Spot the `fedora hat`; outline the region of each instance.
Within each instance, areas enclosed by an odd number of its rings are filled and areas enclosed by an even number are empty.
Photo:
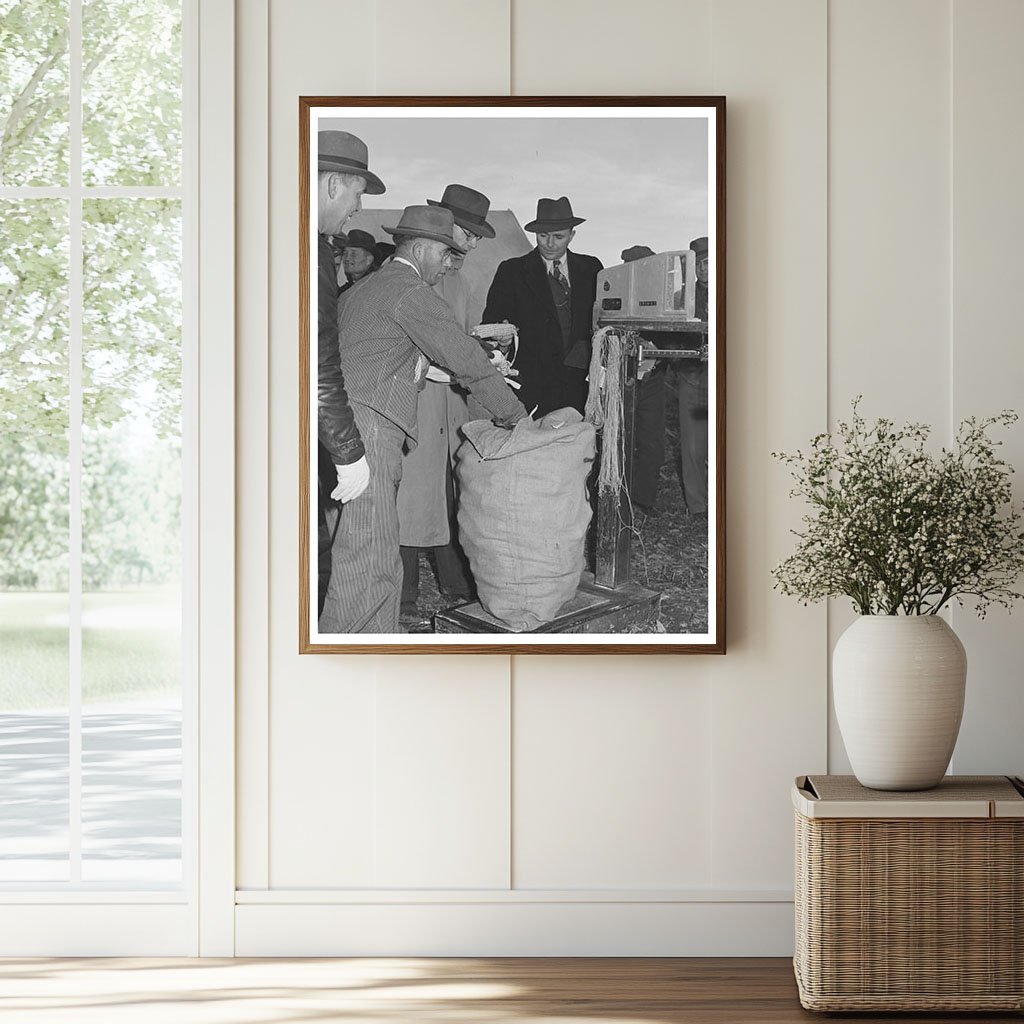
[[[396,238],[403,237],[424,238],[443,242],[450,248],[463,255],[467,251],[453,239],[454,217],[450,210],[444,208],[425,206],[407,206],[403,211],[399,224],[393,228],[386,226],[382,229]]]
[[[574,217],[569,198],[564,196],[556,200],[548,198],[538,199],[536,219],[524,226],[524,231],[539,232],[559,231],[574,227],[584,222],[584,218]]]
[[[376,240],[373,235],[366,231],[358,229],[349,232],[345,246],[346,248],[350,247],[363,249],[373,257],[376,262],[380,260],[380,251]]]
[[[655,255],[654,251],[650,247],[643,245],[634,245],[622,251],[620,257],[624,263],[633,261]]]
[[[440,201],[427,200],[428,205],[446,208],[452,212],[455,222],[465,230],[482,237],[491,238],[495,237],[495,232],[492,226],[487,223],[486,219],[490,203],[488,197],[478,191],[463,185],[449,184],[446,188]]]
[[[318,133],[318,169],[322,171],[332,171],[359,176],[366,181],[366,194],[377,195],[385,193],[385,186],[379,178],[367,169],[368,152],[365,143],[356,136],[344,131],[325,130]]]

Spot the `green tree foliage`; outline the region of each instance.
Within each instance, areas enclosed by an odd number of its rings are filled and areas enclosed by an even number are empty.
[[[85,0],[83,11],[83,171],[86,184],[153,185],[173,186],[180,183],[182,138],[182,77],[181,0]]]
[[[43,451],[66,451],[68,418],[68,227],[66,200],[0,200],[0,394],[4,395],[0,415],[0,439],[17,439],[22,443],[37,442]]]
[[[20,437],[0,434],[0,588],[21,587],[63,589],[67,584],[68,560],[68,459]]]
[[[87,199],[83,205],[82,403],[83,445],[83,565],[87,585],[165,580],[175,576],[180,525],[181,365],[181,211],[177,199]],[[69,205],[64,198],[0,199],[0,586],[65,586],[68,538],[69,324]],[[83,183],[175,186],[181,181],[181,0],[83,0]],[[66,186],[68,171],[68,0],[0,0],[0,184]]]
[[[68,56],[68,0],[0,0],[0,172],[0,185],[66,185],[68,174],[69,61]]]
[[[86,431],[83,456],[83,585],[89,591],[112,585],[131,585],[176,580],[180,561],[181,471],[181,448],[173,441],[148,441],[140,446],[129,430]]]
[[[99,199],[86,201],[84,210],[83,419],[88,427],[113,427],[126,417],[145,418],[159,437],[180,437],[181,359],[181,221],[179,201],[162,199]]]

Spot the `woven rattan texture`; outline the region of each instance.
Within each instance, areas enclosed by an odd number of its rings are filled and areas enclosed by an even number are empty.
[[[945,778],[937,787],[922,791],[883,791],[868,789],[860,785],[854,776],[832,776],[815,775],[807,778],[821,800],[836,800],[849,801],[856,800],[904,802],[963,800],[1006,800],[1021,799],[1020,795],[1008,778],[1001,779],[991,776],[958,776]]]
[[[811,819],[796,813],[796,951],[794,964],[802,1005],[807,1009],[832,1011],[1024,1009],[1024,821],[1008,819]]]

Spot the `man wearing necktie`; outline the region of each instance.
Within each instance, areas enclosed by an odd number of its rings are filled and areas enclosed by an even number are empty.
[[[519,328],[519,352],[515,363],[521,388],[519,396],[526,409],[540,416],[560,408],[573,407],[583,412],[585,408],[597,273],[603,268],[598,258],[569,251],[569,245],[583,219],[574,216],[568,197],[556,199],[541,198],[537,204],[537,217],[523,228],[537,235],[537,247],[528,254],[501,262],[489,290],[482,321],[489,323],[508,321]]]

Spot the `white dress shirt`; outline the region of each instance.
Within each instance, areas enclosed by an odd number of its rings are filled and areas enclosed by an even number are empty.
[[[542,260],[544,261],[548,274],[553,274],[553,268],[557,264],[568,287],[569,279],[567,257],[566,253],[556,260],[549,260],[542,256]]]

